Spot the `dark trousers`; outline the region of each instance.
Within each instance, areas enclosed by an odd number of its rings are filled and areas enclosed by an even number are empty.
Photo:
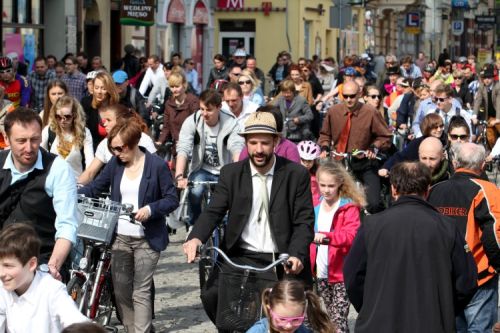
[[[381,183],[376,168],[370,165],[363,169],[358,171],[357,170],[353,172],[355,178],[363,184],[365,189],[367,204],[366,210],[371,214],[374,214],[383,210],[384,209],[383,205],[381,201]]]

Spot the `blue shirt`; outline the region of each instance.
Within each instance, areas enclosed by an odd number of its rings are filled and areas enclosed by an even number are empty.
[[[248,333],[268,333],[269,331],[269,327],[268,320],[267,318],[263,318],[254,324],[250,329],[245,332]],[[303,325],[302,325],[293,333],[312,333],[312,331],[308,329]]]
[[[421,137],[422,135],[420,128],[420,124],[423,120],[427,114],[436,111],[437,105],[433,102],[431,96],[421,102],[416,112],[412,126],[412,130],[416,137]],[[456,99],[452,97],[452,110],[455,110],[457,107],[461,109],[461,103]]]
[[[200,86],[198,80],[198,72],[194,69],[193,69],[189,71],[186,70],[185,73],[187,82],[190,83],[197,94],[200,94],[201,92]]]
[[[53,162],[46,179],[45,188],[47,195],[53,199],[53,206],[56,213],[55,227],[56,229],[55,239],[61,238],[69,240],[74,244],[76,243],[76,233],[78,224],[77,203],[77,193],[76,180],[72,170],[65,160],[58,156]],[[12,178],[11,185],[20,180],[27,178],[29,174],[35,169],[43,170],[42,154],[38,150],[38,157],[33,167],[29,170],[25,172],[18,171],[13,162],[11,153],[10,151],[4,164],[3,169],[10,169]]]

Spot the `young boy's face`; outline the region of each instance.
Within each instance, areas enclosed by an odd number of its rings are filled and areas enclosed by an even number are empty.
[[[37,260],[35,257],[31,258],[24,266],[17,257],[11,256],[13,257],[8,257],[0,258],[0,279],[2,282],[4,288],[8,291],[15,291],[18,295],[22,295],[29,287],[32,281],[34,276],[34,272],[37,266]]]

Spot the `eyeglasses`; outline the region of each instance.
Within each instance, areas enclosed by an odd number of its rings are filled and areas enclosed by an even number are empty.
[[[248,84],[246,85],[251,85],[252,83],[252,81],[251,80],[248,80],[244,81],[238,81],[238,84],[241,85]]]
[[[69,114],[70,115],[60,115],[56,114],[55,117],[56,121],[60,121],[64,120],[65,121],[69,121],[73,119],[73,115]]]
[[[271,309],[270,308],[270,312],[273,322],[273,323],[278,329],[283,330],[289,325],[293,326],[291,327],[296,327],[300,326],[304,322],[305,314],[301,316],[295,317],[291,317],[281,316],[277,314]]]
[[[470,135],[465,134],[461,135],[453,134],[449,134],[449,135],[451,139],[451,140],[456,141],[454,140],[459,140],[459,139],[463,141],[468,140],[469,136]]]
[[[449,97],[443,98],[436,98],[438,97],[435,98],[436,102],[445,102],[448,98]]]
[[[372,99],[379,99],[382,97],[379,95],[368,95],[368,97],[370,97]]]
[[[357,96],[357,94],[343,94],[344,99],[355,99]]]
[[[122,153],[124,151],[125,147],[128,147],[125,145],[121,145],[123,146],[119,146],[111,147],[111,151],[115,153]]]

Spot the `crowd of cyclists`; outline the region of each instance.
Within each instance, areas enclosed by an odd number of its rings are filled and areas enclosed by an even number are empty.
[[[217,53],[204,90],[193,59],[185,59],[177,52],[164,64],[157,55],[136,58],[134,46],[126,45],[124,57],[107,70],[98,56],[89,61],[85,53],[68,54],[59,60],[53,55],[37,57],[31,67],[21,62],[15,53],[0,57],[0,148],[5,152],[3,169],[12,169],[11,183],[2,185],[0,195],[5,201],[12,189],[28,191],[36,177],[29,176],[39,161],[53,169],[54,154],[65,162],[70,171],[53,176],[50,171],[41,179],[64,178],[66,200],[56,203],[56,190],[45,186],[32,194],[54,198],[51,213],[42,218],[50,220],[58,216],[55,228],[35,228],[41,238],[49,274],[64,281],[80,245],[76,238],[76,193],[97,196],[107,193],[112,201],[133,204],[136,223],[119,220],[113,245],[112,272],[118,315],[128,333],[153,331],[154,273],[161,252],[167,247],[169,235],[177,232],[166,224],[165,217],[177,208],[179,194],[190,182],[217,181],[224,166],[257,158],[244,133],[249,121],[254,121],[256,113],[268,114],[278,137],[272,153],[304,166],[308,171],[312,204],[315,208],[314,238],[311,242],[309,264],[309,278],[316,280],[317,294],[303,291],[304,286],[286,282],[264,292],[265,315],[271,319],[269,323],[260,323],[265,329],[252,328],[250,332],[307,330],[308,324],[322,332],[348,332],[349,300],[342,273],[343,263],[364,216],[385,211],[391,204],[389,178],[394,167],[403,161],[419,161],[430,169],[433,185],[450,179],[456,173],[453,153],[461,144],[474,143],[485,148],[484,162],[497,171],[500,152],[500,60],[479,66],[473,55],[451,59],[445,49],[437,59],[428,59],[422,52],[414,59],[410,54],[399,59],[394,55],[349,55],[337,63],[332,57],[295,58],[287,51],[280,52],[267,74],[257,66],[257,58],[238,48],[229,59]],[[195,184],[189,193],[190,217],[186,230],[191,231],[202,211],[205,186]],[[293,315],[280,314],[273,306],[287,298],[286,293],[294,293],[293,299],[300,301]],[[0,207],[3,225],[24,220],[15,215],[18,195],[12,200],[12,207]],[[53,240],[45,245],[47,236],[62,237],[71,244],[57,256],[44,248],[49,245],[62,250]],[[498,202],[489,204],[486,214],[499,219]],[[65,231],[73,234],[63,237],[60,214],[66,209]],[[36,225],[38,211],[22,216]],[[476,178],[488,181],[488,175],[483,168]],[[30,128],[28,140],[17,129]],[[317,295],[323,299],[325,313],[319,309]],[[22,171],[17,166],[23,157],[27,160]],[[497,320],[488,317],[488,331]],[[28,111],[36,113],[36,118],[25,115]],[[305,312],[310,320],[303,325]],[[497,269],[491,258],[490,269]],[[164,161],[166,148],[170,159]],[[42,208],[35,197],[36,209]],[[500,247],[489,251],[500,252]]]

